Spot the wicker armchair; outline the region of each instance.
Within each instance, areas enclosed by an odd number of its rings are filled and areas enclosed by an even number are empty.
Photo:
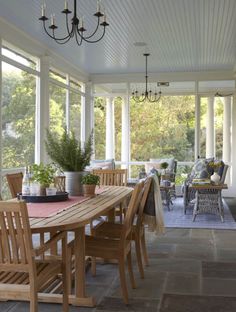
[[[185,215],[187,209],[191,204],[194,205],[194,202],[196,190],[192,189],[189,188],[189,185],[192,181],[193,177],[192,173],[190,173],[187,178],[184,182],[183,187],[183,195],[184,211]],[[224,184],[227,171],[229,166],[225,164],[224,165],[223,170],[221,174],[220,184]]]

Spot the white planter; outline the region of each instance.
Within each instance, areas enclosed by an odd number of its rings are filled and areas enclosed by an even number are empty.
[[[64,172],[66,178],[65,181],[65,190],[72,196],[82,196],[83,194],[83,187],[81,183],[81,180],[83,176],[88,174],[90,172],[86,172],[82,171],[84,172]]]
[[[220,180],[220,177],[218,173],[217,172],[213,172],[215,173],[211,176],[211,181],[215,183],[215,184],[219,184]]]

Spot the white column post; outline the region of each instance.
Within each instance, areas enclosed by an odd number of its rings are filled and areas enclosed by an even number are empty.
[[[231,181],[233,182],[231,188],[232,193],[231,196],[236,196],[236,183],[235,185],[236,177],[236,93],[233,97],[232,110],[232,141],[231,160],[232,166],[231,175],[232,173]]]
[[[3,165],[2,158],[2,146],[3,142],[2,135],[2,99],[3,101],[2,92],[2,66],[1,55],[1,51],[2,41],[0,36],[0,148],[1,146],[0,151],[0,191],[2,191],[2,163]]]
[[[130,136],[129,117],[129,89],[128,87],[127,95],[123,97],[122,98],[123,102],[122,103],[122,133],[121,152],[121,161],[126,163],[126,165],[124,165],[121,167],[128,168],[129,158],[129,146],[130,146],[129,142]]]
[[[208,98],[207,115],[206,134],[206,158],[213,157],[215,156],[215,144],[214,125],[214,97],[210,97]]]
[[[195,96],[195,147],[194,154],[196,160],[200,154],[200,97],[197,93]]]
[[[231,97],[225,97],[224,100],[224,104],[223,123],[223,160],[226,162],[230,162],[231,160],[231,132],[230,134],[231,128]]]
[[[89,137],[93,128],[93,116],[92,118],[93,110],[93,99],[92,88],[92,84],[91,82],[87,82],[85,85],[85,96],[81,98],[81,139],[82,143],[86,141]]]
[[[71,129],[70,128],[70,93],[69,89],[66,89],[66,123],[67,131],[68,133]],[[68,74],[66,77],[66,83],[69,87],[70,83],[70,78]]]
[[[109,159],[114,158],[114,99],[110,97],[109,97],[107,98],[106,99],[106,159]]]
[[[40,77],[37,77],[36,82],[36,114],[35,118],[36,122],[35,147],[35,163],[39,163],[42,162],[46,163],[48,160],[45,147],[46,132],[46,128],[49,128],[49,72],[50,58],[47,56],[43,56],[40,60]]]
[[[231,162],[231,97],[225,97],[224,99],[224,103],[223,122],[223,161],[230,164]],[[231,168],[229,168],[225,182],[229,185],[230,185],[230,174]]]

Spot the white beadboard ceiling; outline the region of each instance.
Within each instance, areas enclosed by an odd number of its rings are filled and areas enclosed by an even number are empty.
[[[148,60],[149,72],[182,72],[205,71],[234,71],[236,66],[236,0],[101,0],[105,7],[110,25],[103,40],[96,44],[84,44],[79,48],[73,41],[60,47],[45,35],[38,18],[41,13],[42,0],[0,0],[0,15],[9,22],[64,57],[80,69],[87,73],[108,74],[139,73],[144,71],[144,59],[142,55],[146,49],[142,47],[134,47],[133,42],[146,42],[148,51],[151,55]],[[94,25],[92,14],[96,11],[96,0],[78,0],[79,15],[84,16],[86,29],[91,29]],[[58,26],[64,27],[61,11],[64,7],[64,0],[46,0],[48,14],[55,12]],[[72,9],[73,0],[69,0],[69,5]]]

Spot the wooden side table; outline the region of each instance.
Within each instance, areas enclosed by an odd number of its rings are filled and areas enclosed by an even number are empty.
[[[194,206],[193,215],[193,222],[194,222],[197,215],[197,214],[204,213],[209,213],[216,214],[220,215],[221,221],[224,222],[224,211],[222,199],[222,190],[224,189],[228,189],[227,184],[221,184],[217,185],[209,184],[200,185],[200,184],[196,185],[192,184],[193,185],[188,186],[196,191],[196,195],[195,199],[196,201]]]
[[[160,185],[161,194],[162,196],[162,200],[166,202],[165,203],[168,209],[169,212],[170,210],[170,204],[172,204],[171,197],[171,191],[175,188],[175,184],[174,183],[170,183],[172,184],[168,186]]]

